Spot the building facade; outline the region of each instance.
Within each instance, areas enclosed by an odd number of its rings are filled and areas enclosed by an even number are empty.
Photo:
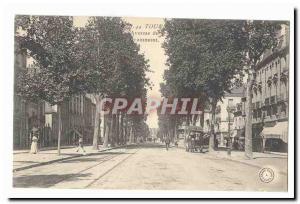
[[[289,28],[287,25],[283,25],[281,31],[277,34],[280,40],[278,46],[274,51],[268,50],[262,55],[261,59],[256,68],[255,82],[252,88],[252,108],[253,106],[252,122],[253,150],[256,151],[266,151],[264,150],[285,152],[287,151],[288,115],[289,87]],[[242,100],[236,105],[234,113],[235,128],[240,131],[243,136],[245,133],[245,112],[246,98],[242,98]]]
[[[263,147],[267,143],[266,149],[270,149],[270,151],[287,151],[287,139],[288,117],[289,86],[289,28],[287,25],[283,25],[281,30],[278,34],[280,39],[278,47],[273,51],[269,50],[264,53],[256,69],[255,83],[252,89],[253,101],[252,99],[253,113],[252,121],[253,125],[253,131],[254,143],[258,146],[259,142]],[[263,133],[268,132],[274,132],[273,136],[268,136]],[[282,132],[277,134],[278,131]]]
[[[219,144],[220,147],[226,147],[230,139],[232,143],[234,137],[238,136],[236,132],[237,132],[234,122],[234,112],[233,110],[236,104],[240,102],[245,93],[245,89],[244,86],[242,86],[237,88],[233,88],[230,93],[226,93],[224,98],[220,101],[217,103],[216,118],[216,125],[215,130],[216,134]]]
[[[31,132],[33,125],[37,125],[40,131],[40,137],[38,143],[40,147],[48,147],[57,145],[58,126],[57,108],[56,106],[52,106],[45,101],[31,102],[14,93],[14,104],[13,145],[14,149],[28,149],[31,144]],[[73,96],[62,103],[62,130],[61,145],[75,145],[78,135],[82,135],[85,143],[90,144],[92,143],[95,118],[95,105],[89,96]],[[25,50],[20,50],[16,39],[15,50],[15,80],[18,80],[17,75],[22,71],[30,72],[34,71],[28,62],[32,60],[27,58]]]

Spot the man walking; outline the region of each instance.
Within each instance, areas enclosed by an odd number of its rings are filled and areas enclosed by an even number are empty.
[[[78,147],[76,151],[77,152],[81,149],[83,153],[84,156],[86,153],[85,149],[84,151],[83,142],[83,138],[84,137],[80,136],[78,142]]]
[[[166,148],[167,152],[170,146],[170,138],[168,137],[167,136],[165,140]]]

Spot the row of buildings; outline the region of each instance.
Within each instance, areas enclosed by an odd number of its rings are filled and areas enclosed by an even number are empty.
[[[31,143],[31,132],[33,125],[37,125],[40,131],[39,141],[38,143],[40,147],[49,147],[57,145],[58,125],[58,120],[57,107],[51,105],[44,101],[35,102],[31,102],[15,94],[14,97],[14,117],[13,136],[14,134],[13,143],[14,149],[25,149],[30,147]],[[61,109],[62,125],[62,132],[61,145],[72,145],[76,144],[79,135],[83,135],[84,142],[88,144],[92,143],[96,107],[91,97],[84,95],[70,97],[68,101],[63,102]],[[31,71],[30,60],[26,56],[26,54],[21,52],[18,48],[17,42],[15,45],[16,54],[15,52],[15,75],[22,70],[26,69],[29,73]]]
[[[278,47],[274,50],[267,50],[261,57],[261,59],[256,68],[255,82],[252,88],[252,105],[253,109],[252,116],[253,147],[254,151],[264,151],[262,150],[287,152],[288,136],[289,90],[289,29],[287,25],[283,25],[281,31],[278,33],[280,40]],[[244,148],[245,130],[245,124],[246,116],[245,111],[247,99],[246,94],[246,86],[232,89],[230,93],[226,93],[223,100],[217,104],[216,117],[216,122],[215,131],[219,146],[227,147],[229,138],[233,143],[233,148],[242,150]],[[204,131],[209,133],[210,115],[210,111],[206,110],[204,114],[205,123],[204,124]]]

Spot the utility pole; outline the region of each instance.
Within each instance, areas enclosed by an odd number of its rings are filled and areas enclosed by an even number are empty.
[[[231,112],[231,108],[230,105],[232,105],[228,102],[230,102],[230,98],[228,101],[227,111],[228,113],[228,142],[227,155],[230,156],[231,156],[232,143],[231,138],[230,122],[231,118],[230,116]]]

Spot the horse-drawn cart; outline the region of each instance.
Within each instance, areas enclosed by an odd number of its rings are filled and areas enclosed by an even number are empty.
[[[185,147],[186,151],[191,152],[203,152],[203,149],[208,146],[209,138],[209,136],[208,135],[204,133],[202,128],[197,126],[186,126],[185,129]]]

